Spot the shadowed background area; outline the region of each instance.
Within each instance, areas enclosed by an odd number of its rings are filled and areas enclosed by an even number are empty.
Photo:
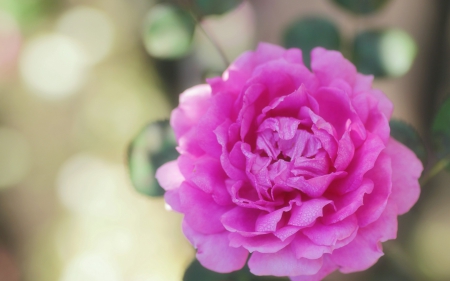
[[[448,91],[449,58],[448,50],[450,3],[446,0],[364,0],[365,6],[355,6],[354,1],[335,0],[169,1],[142,0],[0,0],[0,281],[180,281],[196,254],[181,233],[181,215],[166,210],[160,191],[154,188],[153,172],[161,163],[176,156],[173,149],[173,137],[163,121],[141,129],[151,122],[168,118],[182,91],[222,72],[226,66],[224,59],[231,61],[245,50],[254,49],[259,40],[308,50],[317,45],[339,50],[356,64],[361,72],[377,74],[374,87],[383,90],[395,105],[394,117],[413,124],[428,145],[431,120]],[[384,244],[386,254],[371,270],[346,276],[336,272],[325,280],[450,280],[450,231],[448,174],[441,174],[423,187],[422,197],[412,211],[399,219],[399,240]],[[185,281],[196,280],[195,263]],[[230,280],[254,280],[244,273]],[[429,156],[428,163],[434,163],[437,157]]]

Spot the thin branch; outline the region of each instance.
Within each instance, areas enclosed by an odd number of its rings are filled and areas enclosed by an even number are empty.
[[[204,34],[212,44],[219,54],[225,65],[225,67],[227,67],[231,64],[230,63],[225,53],[218,43],[206,30],[193,12],[189,7],[188,11],[194,21],[199,28]]]
[[[450,159],[447,157],[448,158],[444,158],[439,161],[432,167],[428,173],[423,176],[420,180],[420,184],[422,187],[426,185],[429,181],[430,180],[447,167],[448,167],[450,163]]]

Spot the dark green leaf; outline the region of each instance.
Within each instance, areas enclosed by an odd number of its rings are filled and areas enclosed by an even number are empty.
[[[377,77],[392,76],[401,76],[408,72],[414,61],[417,52],[417,48],[414,40],[404,31],[397,29],[387,29],[383,30],[371,30],[360,33],[354,38],[353,57],[354,62],[357,67],[359,72],[366,74],[371,74]]]
[[[241,1],[243,0],[194,0],[195,8],[196,11],[200,16],[217,15],[223,14],[233,9],[243,2]]]
[[[147,52],[153,56],[162,59],[177,59],[187,54],[191,48],[192,39],[195,29],[195,23],[187,11],[173,5],[165,4],[157,4],[149,12],[144,23],[143,39]]]
[[[289,25],[284,34],[284,46],[289,48],[292,47],[300,48],[302,51],[305,65],[310,66],[310,51],[315,47],[320,46],[329,49],[337,50],[340,48],[341,40],[338,28],[330,21],[326,19],[317,17],[313,17],[311,18],[301,19]]]
[[[173,160],[178,157],[178,153],[175,148],[176,146],[176,142],[171,128],[168,121],[159,121],[147,125],[136,137],[129,146],[128,153],[128,163],[131,180],[136,190],[141,193],[153,197],[162,196],[164,191],[155,179],[155,173],[157,169],[165,163]]]
[[[205,268],[200,264],[198,260],[195,259],[189,266],[186,270],[183,279],[183,281],[233,281],[235,280],[231,279],[231,274],[222,274],[211,271]]]
[[[402,121],[394,119],[390,121],[391,135],[394,138],[398,141],[402,143],[413,151],[422,162],[424,165],[426,164],[427,156],[426,150],[422,140],[416,130],[410,125]]]
[[[434,148],[437,154],[438,158],[443,158],[450,155],[450,98],[447,98],[442,105],[438,111],[433,121],[432,128],[432,140]]]
[[[289,278],[284,278],[269,276],[256,276],[252,274],[247,266],[240,270],[230,273],[226,274],[222,274],[214,272],[205,268],[200,264],[198,260],[194,260],[186,270],[182,281],[289,281]]]
[[[341,7],[355,14],[367,15],[368,14],[374,13],[382,9],[389,1],[390,0],[332,0]]]

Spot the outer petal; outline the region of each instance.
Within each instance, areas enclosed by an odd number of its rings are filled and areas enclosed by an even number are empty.
[[[423,170],[423,167],[421,162],[414,153],[402,144],[392,138],[391,137],[384,152],[388,154],[391,158],[392,168],[392,193],[389,200],[396,204],[398,209],[398,214],[404,214],[417,202],[420,192],[420,186],[418,180]]]
[[[378,220],[366,227],[360,229],[355,239],[347,245],[334,251],[331,255],[332,260],[338,265],[339,265],[342,272],[346,273],[365,270],[374,264],[383,254],[380,242],[383,242],[389,239],[393,239],[396,237],[397,229],[397,219],[395,206],[389,205],[385,210]]]
[[[175,161],[171,161],[166,163],[159,168],[156,172],[155,176],[159,183],[166,191],[178,188],[184,180],[185,179],[183,175],[182,175],[178,166],[178,163],[176,159]]]
[[[392,189],[392,179],[391,181],[392,174],[390,157],[382,152],[378,158],[373,169],[369,171],[366,175],[374,184],[373,190],[371,193],[364,196],[364,204],[360,207],[356,213],[360,227],[366,226],[379,218],[386,206]]]
[[[226,120],[230,118],[233,105],[234,101],[234,97],[226,93],[220,93],[215,95],[211,100],[211,105],[206,113],[200,118],[198,123],[195,129],[196,134],[194,139],[197,140],[199,146],[208,154],[213,157],[218,158],[220,157],[222,149],[220,145],[214,132],[215,129]]]
[[[283,241],[276,237],[272,234],[267,234],[259,235],[252,237],[245,237],[237,233],[230,233],[229,238],[230,242],[230,246],[235,247],[243,247],[250,252],[269,253],[275,253],[280,251],[284,248],[289,245],[294,238],[293,236],[287,238]]]
[[[286,276],[309,275],[316,274],[322,266],[322,260],[321,258],[313,260],[303,258],[297,259],[294,252],[291,247],[287,247],[275,253],[267,254],[257,252],[253,253],[248,262],[251,272],[256,275],[263,275]]]
[[[309,228],[303,230],[303,234],[309,238],[313,242],[318,245],[322,245],[329,246],[335,245],[339,241],[351,237],[354,232],[358,231],[358,227],[357,220],[355,216],[350,216],[343,220],[333,224],[329,225],[325,225],[318,222],[313,226]]]
[[[197,123],[201,116],[203,116],[208,109],[210,101],[211,95],[211,89],[209,85],[204,84],[193,87],[187,90],[180,95],[180,103],[178,107],[172,111],[171,118],[171,125],[174,130],[175,134],[178,139],[193,127]]]
[[[291,244],[297,258],[317,259],[321,257],[326,253],[331,253],[333,249],[333,246],[328,246],[318,245],[311,241],[309,238],[304,235],[299,233],[292,242]]]
[[[291,281],[320,281],[328,275],[337,269],[339,267],[333,262],[332,262],[328,255],[324,255],[323,258],[323,264],[321,268],[316,274],[312,275],[304,275],[300,276],[290,277]]]
[[[327,86],[331,84],[335,79],[341,79],[345,80],[348,84],[353,86],[355,83],[357,73],[356,68],[353,64],[344,58],[340,52],[334,51],[329,51],[323,48],[319,47],[312,50],[311,55],[311,67],[313,71],[320,80],[322,85]]]
[[[182,185],[179,190],[179,194],[181,207],[185,213],[185,221],[193,228],[197,231],[206,234],[218,233],[225,230],[220,220],[220,217],[231,208],[222,206],[215,203],[210,194],[208,194],[197,188],[190,185],[185,182]]]
[[[210,235],[201,234],[192,229],[186,222],[183,222],[183,232],[191,243],[197,250],[197,258],[203,266],[211,270],[222,273],[226,273],[241,269],[245,265],[249,252],[242,248],[233,248],[228,245],[228,233],[224,232]]]

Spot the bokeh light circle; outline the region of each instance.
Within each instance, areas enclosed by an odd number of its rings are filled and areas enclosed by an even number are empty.
[[[87,76],[87,61],[86,54],[81,46],[74,40],[66,36],[55,34],[42,35],[28,42],[24,49],[20,59],[20,71],[23,79],[26,84],[34,93],[40,97],[51,100],[61,99],[77,92],[83,86]]]
[[[89,63],[94,64],[99,62],[106,58],[111,53],[114,42],[114,27],[111,18],[103,11],[85,6],[79,6],[69,10],[61,16],[57,23],[57,31],[74,39],[83,47],[87,55]]]

